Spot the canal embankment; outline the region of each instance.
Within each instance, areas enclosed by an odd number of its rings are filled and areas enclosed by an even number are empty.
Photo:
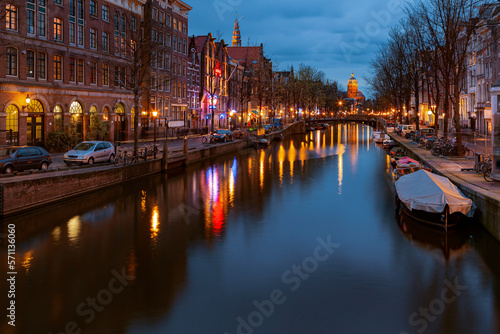
[[[97,191],[109,187],[117,185],[154,174],[164,172],[206,159],[225,154],[231,153],[252,146],[253,139],[244,139],[231,142],[204,146],[189,150],[181,151],[171,155],[166,158],[154,159],[127,165],[107,164],[103,165],[85,166],[78,168],[64,168],[60,170],[48,172],[37,172],[17,177],[3,179],[0,183],[0,215],[3,216],[15,214]],[[305,122],[297,122],[278,132],[263,136],[271,141],[276,136],[287,136],[295,134],[305,133]]]
[[[500,240],[500,183],[496,182],[489,182],[485,181],[482,175],[478,175],[471,171],[466,170],[474,165],[474,161],[470,159],[457,157],[453,158],[438,157],[434,156],[427,150],[420,148],[413,142],[395,134],[388,134],[399,146],[405,150],[410,157],[431,168],[435,173],[446,177],[460,189],[465,196],[473,200],[477,207],[477,212],[476,216],[479,223],[483,226],[498,240]]]

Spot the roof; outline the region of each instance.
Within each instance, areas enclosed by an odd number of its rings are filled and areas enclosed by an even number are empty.
[[[243,65],[247,60],[251,65],[254,60],[258,62],[260,60],[262,53],[262,48],[261,46],[258,46],[254,47],[227,47],[228,53],[231,58],[240,61]]]
[[[208,35],[203,35],[205,36],[198,36],[194,37],[194,40],[197,52],[201,52],[201,51],[203,48],[208,37]]]

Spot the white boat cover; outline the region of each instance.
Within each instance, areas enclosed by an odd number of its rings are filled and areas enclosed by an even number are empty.
[[[395,183],[397,194],[400,200],[411,210],[415,209],[433,213],[442,213],[447,204],[449,207],[449,213],[460,212],[465,215],[472,217],[476,207],[471,199],[465,197],[455,185],[450,182],[448,178],[424,170],[420,170],[413,173],[400,177]]]

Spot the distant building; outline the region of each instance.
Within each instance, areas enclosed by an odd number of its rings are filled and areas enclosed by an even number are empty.
[[[351,109],[350,110],[350,111],[354,111],[356,110],[363,105],[365,101],[365,97],[363,93],[362,92],[358,90],[358,83],[353,73],[352,73],[350,78],[347,83],[347,92],[344,99],[344,105],[349,105]]]

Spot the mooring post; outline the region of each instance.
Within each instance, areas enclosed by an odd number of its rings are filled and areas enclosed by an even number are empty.
[[[186,155],[188,150],[187,137],[187,136],[184,137],[183,150],[183,154]]]

